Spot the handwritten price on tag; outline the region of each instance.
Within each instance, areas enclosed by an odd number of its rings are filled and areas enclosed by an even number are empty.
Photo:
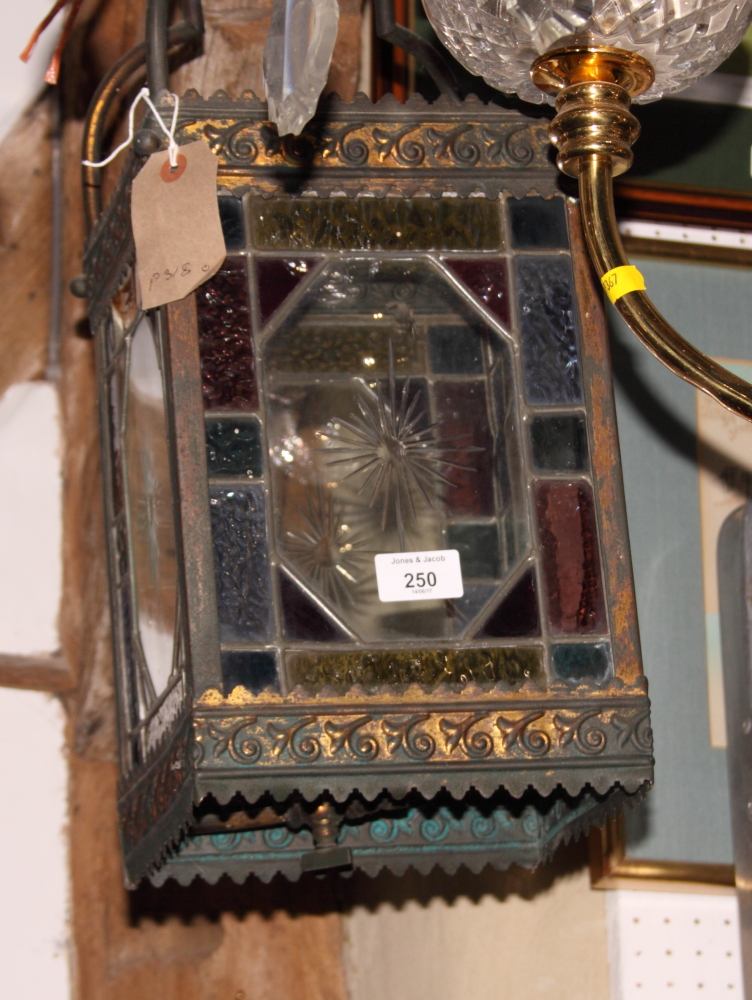
[[[191,275],[193,270],[193,264],[190,262],[186,262],[172,269],[166,268],[162,271],[153,272],[149,285],[150,292],[154,286],[155,282],[162,281],[168,282],[177,276],[183,277],[187,277]],[[211,264],[203,264],[200,271],[205,274],[211,270]]]

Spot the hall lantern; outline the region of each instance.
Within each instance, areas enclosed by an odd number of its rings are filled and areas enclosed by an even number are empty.
[[[86,290],[98,368],[121,776],[119,804],[126,882],[288,876],[333,869],[393,870],[539,864],[562,842],[644,795],[654,774],[648,700],[641,666],[601,291],[592,282],[577,205],[558,189],[545,122],[471,98],[438,102],[326,98],[299,136],[280,136],[260,99],[188,92],[179,101],[174,135],[179,145],[201,141],[217,159],[217,197],[227,256],[214,275],[181,300],[143,311],[137,282],[130,212],[132,184],[162,141],[153,113],[144,120],[108,205],[100,212],[100,170],[85,166],[85,199],[92,226],[85,257]],[[150,91],[167,124],[174,109],[165,92],[167,47],[200,33],[200,6],[190,1],[166,39],[166,4],[151,2],[148,21]],[[85,157],[96,163],[113,98],[143,57],[141,48],[115,66],[94,100],[87,125]]]

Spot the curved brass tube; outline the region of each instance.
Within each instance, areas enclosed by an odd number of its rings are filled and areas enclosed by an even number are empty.
[[[648,350],[673,372],[714,398],[730,410],[752,421],[752,386],[708,357],[681,336],[660,314],[644,291],[631,291],[618,299],[615,306],[627,325]],[[611,163],[609,157],[592,155],[580,159],[579,184],[583,223],[591,256],[600,276],[614,268],[629,263],[619,236],[614,208]]]
[[[618,49],[581,45],[549,52],[534,62],[531,77],[543,91],[556,95],[557,115],[550,127],[551,139],[560,151],[556,161],[563,172],[578,179],[583,221],[589,252],[600,276],[629,263],[618,232],[613,199],[613,177],[627,170],[632,161],[631,145],[639,133],[639,124],[629,110],[631,98],[644,92],[654,80],[653,68],[641,56]],[[708,357],[681,336],[656,309],[644,291],[630,291],[617,300],[614,305],[633,333],[663,365],[734,412],[752,421],[752,386]]]

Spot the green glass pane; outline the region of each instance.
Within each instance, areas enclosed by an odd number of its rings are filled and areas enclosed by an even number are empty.
[[[206,420],[206,439],[208,472],[210,476],[220,477],[224,476],[258,478],[262,476],[263,466],[260,424],[256,418],[219,418],[211,417]]]
[[[335,321],[326,327],[304,323],[280,331],[271,342],[266,355],[267,370],[295,374],[333,374],[358,372],[364,376],[377,375],[388,375],[390,344],[392,352],[395,372],[399,374],[415,374],[420,370],[423,351],[421,343],[416,340],[409,326],[396,327],[388,322],[361,326]]]
[[[128,366],[125,441],[126,474],[130,540],[132,553],[136,611],[136,626],[152,689],[151,694],[158,696],[167,684],[172,670],[177,600],[177,564],[172,491],[163,386],[157,351],[149,319],[143,318],[136,329],[131,342]]]
[[[541,650],[537,647],[497,647],[488,649],[430,650],[355,651],[319,655],[306,652],[295,652],[288,655],[288,670],[292,682],[315,690],[329,684],[341,692],[358,683],[367,687],[385,684],[403,685],[415,682],[432,687],[442,683],[465,684],[471,681],[481,684],[492,684],[502,681],[512,684],[523,683],[529,679],[539,679],[542,675]]]
[[[388,197],[347,199],[292,198],[256,199],[251,202],[253,241],[256,249],[301,250],[319,249],[324,250],[497,250],[502,244],[498,203],[482,198],[415,198]]]
[[[447,534],[448,547],[459,551],[463,579],[474,578],[498,578],[500,574],[499,543],[498,530],[496,524],[449,524]]]

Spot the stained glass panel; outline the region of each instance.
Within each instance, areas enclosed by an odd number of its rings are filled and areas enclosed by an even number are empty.
[[[245,229],[243,217],[243,204],[241,200],[233,196],[219,196],[218,201],[220,219],[226,247],[229,251],[242,249],[245,245]]]
[[[221,664],[224,695],[229,695],[235,687],[240,686],[255,694],[268,687],[275,689],[279,688],[275,653],[267,650],[233,650],[221,652]]]
[[[502,242],[498,202],[479,197],[463,201],[456,198],[368,198],[289,198],[253,199],[251,205],[254,246],[261,250],[463,250],[467,251],[500,249]]]
[[[605,643],[574,643],[572,644],[557,644],[553,646],[552,655],[554,674],[559,679],[574,683],[585,681],[595,681],[601,683],[607,680],[612,674],[612,665],[609,645]]]
[[[315,267],[315,261],[308,259],[282,259],[275,257],[258,257],[255,262],[260,319],[263,325],[269,319],[299,283]]]
[[[518,257],[515,262],[515,268],[526,399],[531,404],[569,404],[582,402],[580,366],[578,354],[571,267],[568,257]]]
[[[448,258],[445,263],[504,325],[508,325],[510,320],[510,309],[506,260],[495,258],[490,260],[478,259],[464,259]]]
[[[508,202],[513,246],[517,249],[565,249],[569,246],[565,206],[562,198],[556,197],[545,199],[538,197],[527,197],[520,199],[510,198]]]
[[[586,428],[584,418],[579,415],[558,415],[554,416],[535,416],[530,423],[530,433],[533,467],[538,471],[567,472],[585,471],[589,466]]]
[[[129,353],[125,431],[125,448],[129,521],[136,616],[139,640],[148,671],[146,702],[163,691],[172,672],[177,608],[177,562],[172,489],[162,373],[151,325],[147,318],[143,318],[133,334]]]
[[[206,441],[208,471],[210,476],[220,476],[259,478],[263,469],[261,429],[258,419],[254,417],[217,417],[213,416],[206,419]]]
[[[257,409],[258,403],[254,357],[251,337],[250,312],[245,260],[228,258],[216,275],[199,287],[196,292],[203,391],[205,408]]]
[[[592,494],[587,484],[550,481],[537,483],[535,492],[550,628],[555,635],[605,633],[606,624],[601,582],[598,543]]]

